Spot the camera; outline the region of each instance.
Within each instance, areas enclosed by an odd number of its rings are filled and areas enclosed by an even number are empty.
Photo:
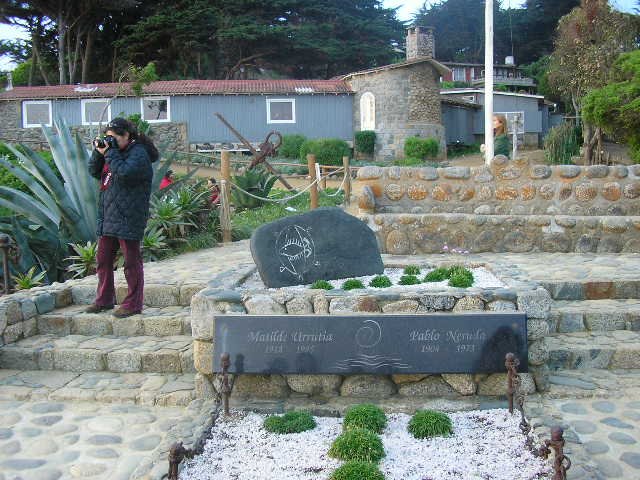
[[[116,148],[118,147],[116,139],[111,135],[106,135],[101,137],[96,137],[93,142],[94,148],[103,148],[107,147],[112,148]]]

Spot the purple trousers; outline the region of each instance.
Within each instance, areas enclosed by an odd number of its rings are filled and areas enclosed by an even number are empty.
[[[97,263],[98,286],[95,304],[99,306],[110,306],[115,304],[114,269],[114,265],[118,248],[122,249],[125,261],[124,272],[128,287],[128,294],[120,306],[130,311],[141,311],[143,307],[143,294],[144,284],[143,261],[139,241],[119,239],[115,237],[101,236],[98,241]]]

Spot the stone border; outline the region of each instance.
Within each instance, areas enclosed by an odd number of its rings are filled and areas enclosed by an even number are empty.
[[[321,314],[412,313],[444,311],[461,312],[479,310],[502,311],[521,311],[527,314],[530,374],[522,374],[524,392],[545,391],[548,387],[548,371],[545,365],[549,354],[543,339],[549,332],[548,320],[552,299],[546,290],[535,285],[504,278],[511,287],[500,289],[450,289],[446,291],[423,291],[395,293],[330,290],[308,290],[303,293],[289,291],[285,288],[274,290],[241,291],[239,287],[256,269],[252,268],[241,272],[230,270],[212,280],[207,288],[197,293],[191,301],[191,319],[196,375],[196,397],[216,399],[221,390],[221,377],[213,372],[213,350],[216,314],[306,315]],[[395,375],[242,375],[235,378],[232,399],[241,400],[281,400],[293,396],[386,398],[398,395],[406,397],[437,396],[447,398],[474,395],[503,395],[507,373],[491,374]]]

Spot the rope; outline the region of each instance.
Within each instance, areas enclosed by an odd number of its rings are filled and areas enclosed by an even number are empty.
[[[328,174],[324,177],[317,178],[301,191],[291,196],[280,199],[276,199],[268,198],[257,196],[243,189],[236,184],[231,181],[231,186],[236,189],[249,196],[256,199],[267,202],[283,204],[301,195],[311,188],[315,184],[317,184],[325,178],[329,177],[329,176],[339,172],[344,169],[343,167],[335,171],[330,174]],[[328,196],[336,196],[340,189],[334,194],[325,194]],[[343,184],[338,188],[341,188],[345,181],[343,178]]]

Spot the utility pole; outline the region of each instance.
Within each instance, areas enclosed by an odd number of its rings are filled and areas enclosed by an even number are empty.
[[[489,165],[494,155],[493,113],[493,88],[494,84],[493,51],[493,40],[494,36],[493,17],[493,0],[485,0],[485,80],[484,84],[485,92],[484,96],[485,144],[485,163]]]

